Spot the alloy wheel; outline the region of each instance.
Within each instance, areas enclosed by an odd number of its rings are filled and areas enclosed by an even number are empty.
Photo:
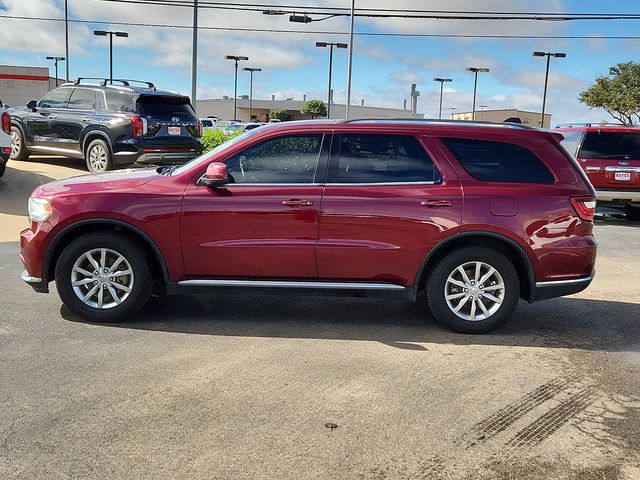
[[[444,291],[446,302],[451,311],[461,319],[469,321],[480,321],[489,318],[499,310],[505,298],[505,286],[503,278],[494,267],[484,262],[475,261],[465,263],[457,267],[451,272],[446,281]]]
[[[16,157],[19,153],[21,148],[21,138],[19,134],[19,133],[14,130],[15,131],[11,131],[10,138],[11,136],[11,155],[12,157]]]
[[[113,250],[105,248],[99,248],[87,251],[78,258],[74,264],[71,273],[71,283],[74,293],[85,305],[95,308],[104,310],[113,308],[119,305],[127,299],[132,291],[134,283],[134,273],[128,260],[121,254]]]
[[[96,145],[91,148],[89,155],[89,160],[92,170],[97,172],[104,171],[107,165],[107,153],[102,145]]]

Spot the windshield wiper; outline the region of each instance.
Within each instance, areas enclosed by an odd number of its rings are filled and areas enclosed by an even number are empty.
[[[172,166],[159,167],[161,168],[157,171],[162,175],[171,175],[171,173],[179,166],[177,165],[174,165]]]

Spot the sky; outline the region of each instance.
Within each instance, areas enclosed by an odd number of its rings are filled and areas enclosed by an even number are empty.
[[[430,119],[438,117],[439,85],[433,77],[452,77],[444,92],[443,114],[472,110],[473,75],[464,69],[471,66],[491,68],[489,73],[480,74],[477,104],[490,109],[512,108],[541,111],[546,59],[531,56],[534,50],[565,52],[568,58],[552,59],[546,112],[553,114],[553,123],[612,120],[603,110],[591,110],[579,102],[578,94],[616,63],[636,60],[640,54],[640,20],[546,21],[437,20],[392,18],[356,18],[353,62],[352,103],[400,108],[409,96],[411,83],[416,83],[420,92],[418,111]],[[201,8],[199,19],[200,29],[198,55],[198,99],[233,96],[234,63],[224,59],[224,55],[242,55],[250,58],[239,67],[257,67],[263,70],[254,74],[254,98],[299,99],[327,99],[329,49],[315,48],[315,41],[348,42],[349,17],[339,17],[305,24],[288,22],[288,16],[268,16],[259,12]],[[127,30],[130,38],[114,39],[114,77],[153,81],[157,86],[189,94],[191,86],[191,30],[174,27],[192,25],[193,8],[124,3],[107,0],[68,0],[69,17],[84,23],[70,23],[70,76],[108,76],[108,38],[92,36],[93,29]],[[64,22],[7,18],[7,15],[64,19],[64,0],[0,0],[0,65],[47,66],[46,56],[64,55]],[[625,0],[451,0],[356,0],[356,7],[460,11],[598,13],[640,13],[640,2]],[[512,39],[412,37],[407,34],[567,36],[639,36],[639,39],[542,39]],[[346,101],[347,50],[334,50],[333,77],[334,101]],[[350,0],[235,0],[229,4],[251,3],[298,6],[303,14],[305,6],[350,7]],[[249,73],[239,70],[238,95],[249,94]],[[175,28],[112,24],[108,22],[123,22],[169,25]],[[256,32],[261,29],[282,30],[278,32]]]

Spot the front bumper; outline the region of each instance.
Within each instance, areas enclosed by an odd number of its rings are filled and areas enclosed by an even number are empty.
[[[21,274],[21,279],[30,286],[38,293],[49,293],[48,285],[42,278],[30,276],[26,270]]]
[[[587,288],[591,283],[595,274],[595,271],[591,276],[575,279],[555,281],[537,282],[535,283],[531,301],[532,302],[569,295],[581,292]]]

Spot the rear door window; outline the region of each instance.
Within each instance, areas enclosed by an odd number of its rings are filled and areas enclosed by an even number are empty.
[[[189,121],[195,119],[195,113],[190,104],[189,97],[171,96],[159,96],[143,95],[138,98],[137,105],[139,113],[145,117],[166,120],[176,117],[180,119],[179,121]]]
[[[537,183],[554,183],[554,177],[543,163],[533,152],[521,146],[504,142],[459,138],[442,138],[443,142],[468,173],[478,180],[492,182]]]
[[[96,93],[94,90],[86,89],[76,88],[71,95],[68,104],[68,109],[81,110],[96,110]]]
[[[636,133],[630,132],[615,132],[593,131],[586,133],[585,138],[579,153],[578,157],[585,159],[627,159],[640,160],[640,132]]]
[[[332,167],[331,182],[336,183],[370,184],[381,183],[436,183],[440,181],[440,177],[433,163],[415,136],[405,135],[363,134],[342,134],[340,139],[338,160]]]

